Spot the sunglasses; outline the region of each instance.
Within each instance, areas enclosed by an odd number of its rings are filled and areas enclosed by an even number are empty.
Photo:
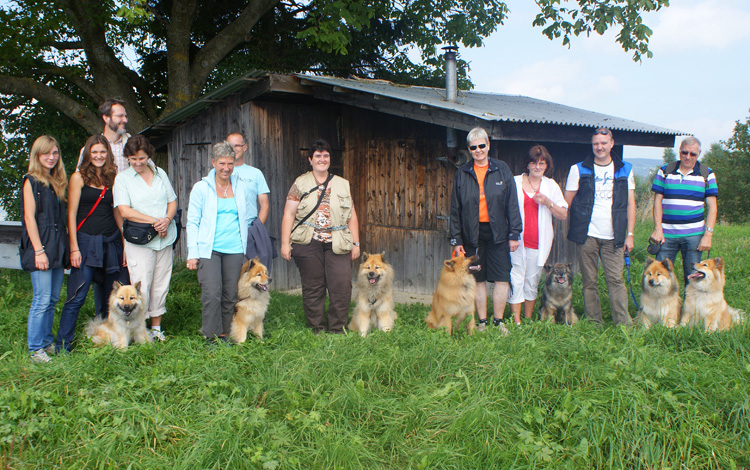
[[[680,153],[683,156],[687,156],[689,155],[693,157],[696,157],[700,154],[695,152],[690,152],[686,150],[681,150]]]
[[[475,145],[469,146],[469,148],[471,151],[475,151],[477,148],[482,149],[486,148],[487,145],[485,144],[478,144],[480,145]]]
[[[602,129],[594,131],[593,135],[611,135],[611,132],[607,129]]]

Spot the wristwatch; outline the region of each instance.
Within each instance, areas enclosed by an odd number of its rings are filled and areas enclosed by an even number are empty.
[[[360,246],[360,242],[353,242],[353,246],[357,246],[358,247]]]
[[[711,227],[706,227],[706,231],[710,233],[713,233],[714,229]]]

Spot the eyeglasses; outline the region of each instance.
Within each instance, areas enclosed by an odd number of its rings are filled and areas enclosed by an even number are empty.
[[[686,150],[681,150],[680,153],[683,156],[687,156],[689,155],[693,157],[696,157],[700,154],[695,152],[690,152]]]
[[[546,167],[547,165],[546,161],[542,160],[538,161],[529,163],[529,166],[532,167],[534,166],[539,167]]]
[[[469,148],[471,151],[475,151],[477,148],[482,149],[486,148],[487,145],[485,144],[478,144],[480,145],[475,145],[469,146]]]

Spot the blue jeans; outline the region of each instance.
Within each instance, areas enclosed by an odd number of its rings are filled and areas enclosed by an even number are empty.
[[[67,286],[68,296],[63,307],[60,318],[60,322],[56,339],[56,350],[61,351],[64,347],[67,351],[71,351],[79,312],[83,305],[98,268],[82,265],[80,269],[72,267]],[[114,282],[120,279],[120,272],[106,274],[102,282],[94,284],[94,289],[100,291],[99,296],[103,299],[108,299]],[[106,319],[108,313],[108,302],[104,300],[102,305],[101,316]]]
[[[34,271],[30,273],[33,290],[33,295],[28,317],[27,330],[27,339],[29,351],[31,352],[43,349],[52,344],[54,338],[52,334],[55,307],[59,299],[64,275],[64,268],[60,267],[42,271]]]
[[[674,238],[665,238],[664,242],[661,246],[660,250],[656,257],[657,262],[669,258],[674,265],[678,250],[682,255],[684,282],[685,287],[688,282],[688,275],[693,272],[692,264],[701,262],[702,252],[697,249],[702,238],[702,235],[693,235],[693,236]]]

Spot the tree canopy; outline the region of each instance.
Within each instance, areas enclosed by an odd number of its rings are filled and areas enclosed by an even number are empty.
[[[344,76],[430,80],[439,68],[438,45],[451,43],[474,48],[501,25],[509,12],[506,2],[496,0],[218,0],[14,0],[0,8],[0,93],[18,98],[5,106],[23,106],[30,98],[57,109],[90,132],[99,131],[101,124],[94,111],[96,104],[111,96],[126,101],[132,131],[140,131],[163,116],[189,103],[228,78],[250,68],[278,71],[312,71]],[[562,38],[563,44],[569,44],[571,35],[603,33],[610,27],[619,27],[618,42],[638,60],[643,54],[650,55],[647,45],[651,31],[642,23],[640,13],[668,6],[668,0],[580,0],[562,3],[558,0],[536,0],[541,10],[534,22],[549,38]],[[415,63],[408,52],[417,49],[420,60]]]
[[[719,191],[719,218],[731,223],[743,223],[750,222],[750,213],[747,208],[747,202],[750,198],[750,114],[744,122],[736,121],[732,136],[728,140],[712,144],[702,159],[702,163],[706,164],[715,172]]]
[[[253,69],[281,72],[306,72],[385,79],[400,83],[440,86],[444,83],[439,45],[478,46],[503,23],[510,11],[504,0],[20,0],[10,0],[0,4],[0,147],[6,152],[23,152],[40,133],[66,128],[65,135],[101,132],[102,123],[95,111],[99,103],[108,98],[121,98],[127,105],[130,132],[138,132],[232,78]],[[641,14],[668,6],[668,0],[535,0],[540,10],[533,24],[542,27],[544,34],[569,46],[572,36],[603,33],[612,27],[620,30],[617,39],[625,51],[633,51],[635,60],[651,55],[647,44],[652,31],[642,23]],[[73,159],[81,143],[61,144],[64,157]],[[459,78],[463,86],[469,86],[466,63],[459,60]],[[0,204],[9,199],[6,187],[0,189]],[[16,176],[1,172],[0,182]],[[22,163],[26,155],[14,155]]]

